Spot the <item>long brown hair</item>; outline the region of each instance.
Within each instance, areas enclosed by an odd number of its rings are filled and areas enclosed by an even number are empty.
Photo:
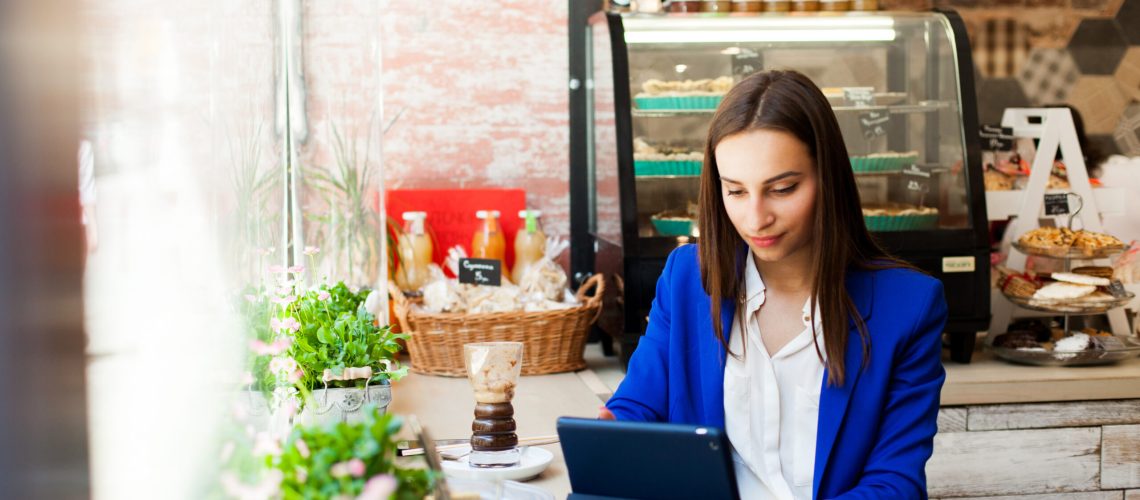
[[[892,257],[873,240],[864,223],[859,195],[839,126],[829,103],[822,93],[806,76],[794,71],[765,71],[747,76],[728,92],[712,119],[705,148],[705,162],[701,177],[699,201],[699,259],[704,289],[710,296],[714,333],[726,351],[733,356],[724,333],[720,309],[725,300],[733,300],[739,314],[744,300],[744,265],[749,255],[748,247],[729,219],[723,203],[720,177],[714,150],[723,139],[738,133],[760,129],[780,130],[791,134],[807,145],[816,165],[817,188],[813,226],[811,313],[815,322],[815,309],[818,304],[825,343],[828,384],[840,386],[844,383],[844,362],[848,339],[847,321],[853,320],[860,334],[866,363],[870,340],[864,321],[847,291],[845,279],[848,268],[910,267]],[[824,359],[816,341],[817,355]],[[819,245],[828,241],[826,250]]]

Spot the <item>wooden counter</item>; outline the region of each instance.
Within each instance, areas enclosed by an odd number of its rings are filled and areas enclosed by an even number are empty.
[[[1140,399],[1140,358],[1112,365],[1085,367],[1049,367],[1017,365],[997,359],[984,352],[976,352],[972,364],[962,364],[946,361],[947,378],[941,394],[942,406],[978,404],[1100,400],[1113,399]]]

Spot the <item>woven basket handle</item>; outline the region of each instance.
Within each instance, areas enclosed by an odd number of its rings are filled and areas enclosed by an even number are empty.
[[[605,289],[605,282],[604,275],[600,274],[592,274],[579,289],[575,295],[579,302],[585,303],[585,307],[596,308],[595,314],[590,323],[596,322],[602,311],[602,305]],[[592,294],[586,295],[592,291]]]
[[[410,309],[410,305],[408,300],[394,281],[389,280],[388,289],[389,294],[394,303],[394,309],[402,331],[407,334],[411,334],[412,332],[408,322],[408,314]]]

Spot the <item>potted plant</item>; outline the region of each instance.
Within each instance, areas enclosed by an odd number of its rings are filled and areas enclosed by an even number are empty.
[[[255,372],[246,378],[264,387],[274,387],[274,404],[292,404],[293,395],[300,395],[300,413],[296,418],[303,422],[360,420],[363,416],[364,404],[373,404],[378,412],[383,412],[391,400],[391,382],[405,376],[408,370],[395,359],[401,348],[397,341],[407,337],[377,323],[375,312],[381,305],[378,292],[366,289],[352,289],[342,282],[332,285],[326,283],[313,287],[305,287],[302,280],[305,270],[303,266],[271,269],[278,277],[278,286],[268,294],[269,313],[268,328],[273,341],[253,340],[250,349],[257,358],[252,361]],[[315,248],[305,253],[316,253]]]
[[[359,423],[329,422],[317,425],[296,426],[281,440],[267,433],[242,432],[239,426],[234,426],[234,435],[225,441],[220,454],[221,474],[214,496],[230,498],[280,498],[284,499],[335,498],[364,500],[397,499],[421,499],[431,492],[440,478],[437,473],[419,466],[411,458],[397,464],[396,451],[396,437],[403,421],[397,416],[378,413],[377,409],[368,407]]]

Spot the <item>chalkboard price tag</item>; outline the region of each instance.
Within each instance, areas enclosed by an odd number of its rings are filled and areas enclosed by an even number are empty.
[[[1127,296],[1127,292],[1124,287],[1124,286],[1120,280],[1112,280],[1107,290],[1116,298],[1124,298]]]
[[[981,141],[982,149],[990,151],[999,151],[1003,152],[1012,151],[1014,144],[1013,129],[1009,127],[1002,127],[994,125],[982,125],[979,134]]]
[[[1070,213],[1068,201],[1068,195],[1064,193],[1054,193],[1052,194],[1045,194],[1044,197],[1045,212],[1047,216],[1062,215],[1066,215]]]
[[[902,171],[903,177],[905,181],[907,190],[920,193],[928,193],[930,190],[930,182],[931,174],[917,166],[912,164],[906,169]]]
[[[460,283],[476,285],[497,286],[501,286],[502,270],[502,261],[495,259],[479,259],[470,258],[459,260],[459,274],[458,279]]]
[[[733,77],[745,77],[763,69],[763,61],[761,56],[756,52],[745,49],[741,49],[740,53],[734,54],[731,59],[732,73]]]
[[[860,114],[859,119],[863,134],[866,139],[870,139],[882,136],[886,134],[886,127],[890,120],[890,115],[886,110],[874,111]]]

